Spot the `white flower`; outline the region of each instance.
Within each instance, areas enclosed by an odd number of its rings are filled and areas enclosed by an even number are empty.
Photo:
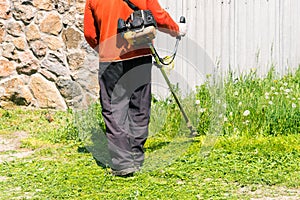
[[[273,94],[277,95],[280,93],[276,92]]]
[[[242,104],[242,102],[239,102],[238,106],[241,106]]]
[[[269,101],[269,105],[273,105],[273,102],[271,101]]]
[[[248,116],[250,113],[249,109],[248,111],[247,109],[245,112],[244,110],[243,116]]]
[[[297,107],[295,103],[292,103],[292,108],[296,108]]]
[[[197,105],[201,104],[200,103],[200,100],[196,100],[195,103]]]
[[[233,112],[230,112],[229,115],[230,116],[232,117],[233,116]]]
[[[286,89],[285,92],[286,93],[288,93],[292,91],[290,89]]]
[[[245,120],[247,121],[243,122],[244,125],[248,125],[250,121],[249,120]]]
[[[289,84],[285,82],[284,81],[283,85],[286,86]]]
[[[238,96],[239,94],[236,90],[234,93],[234,96]]]
[[[269,99],[269,96],[265,96],[266,99]]]
[[[271,90],[274,91],[275,89],[275,87],[271,87]]]
[[[202,113],[204,113],[206,110],[206,108],[200,108],[199,112]]]
[[[224,122],[227,122],[228,120],[228,118],[226,117],[224,117]]]
[[[267,92],[266,91],[265,96],[269,96],[269,93]]]

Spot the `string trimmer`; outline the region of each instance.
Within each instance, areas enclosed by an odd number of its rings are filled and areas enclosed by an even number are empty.
[[[176,43],[175,46],[174,51],[171,56],[167,56],[163,58],[160,57],[155,48],[152,41],[155,37],[156,33],[157,25],[152,15],[151,11],[147,10],[140,10],[127,0],[123,0],[135,11],[131,15],[127,21],[119,19],[118,26],[118,32],[122,34],[125,39],[132,45],[137,45],[148,44],[150,48],[152,55],[155,60],[154,64],[159,68],[178,106],[183,116],[187,126],[190,131],[190,136],[193,137],[197,135],[197,133],[190,121],[173,88],[171,83],[163,67],[163,66],[167,66],[171,64],[175,59],[179,43],[182,37],[178,36],[176,39]],[[180,19],[180,23],[185,23],[185,17],[182,16]]]

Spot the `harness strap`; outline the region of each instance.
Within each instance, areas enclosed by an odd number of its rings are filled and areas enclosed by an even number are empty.
[[[127,3],[130,8],[135,11],[141,10],[131,2],[128,0],[122,0]]]

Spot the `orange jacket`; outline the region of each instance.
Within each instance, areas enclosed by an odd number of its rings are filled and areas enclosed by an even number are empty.
[[[98,49],[99,53],[100,62],[106,62],[130,59],[150,54],[149,48],[147,45],[136,47],[131,46],[127,41],[117,34],[117,26],[119,18],[126,20],[133,11],[123,0],[87,0],[86,3],[84,17],[84,35],[91,48]],[[159,4],[157,0],[130,0],[134,5],[143,10],[151,10],[154,17],[160,30],[169,34],[172,36],[178,36],[179,28],[170,16]]]

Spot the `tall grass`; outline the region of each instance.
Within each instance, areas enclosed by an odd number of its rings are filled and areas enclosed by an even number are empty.
[[[235,78],[231,72],[224,84],[224,95],[220,95],[221,100],[217,103],[212,98],[212,87],[207,83],[197,87],[197,93],[182,100],[185,109],[199,134],[210,134],[211,126],[215,125],[212,121],[218,116],[222,122],[217,124],[221,126],[219,135],[242,135],[255,136],[259,134],[264,135],[283,135],[300,133],[300,67],[295,73],[286,75],[282,77],[276,75],[273,69],[263,78],[259,77],[254,70],[249,74]],[[179,125],[182,120],[180,117],[180,112],[176,104],[168,99],[168,102],[154,102],[154,110],[157,106],[157,104],[167,106],[167,116],[164,116],[167,120],[164,127],[159,132],[170,135],[169,131],[178,131]],[[224,112],[216,116],[216,110],[222,108]],[[216,107],[217,104],[223,104]]]

